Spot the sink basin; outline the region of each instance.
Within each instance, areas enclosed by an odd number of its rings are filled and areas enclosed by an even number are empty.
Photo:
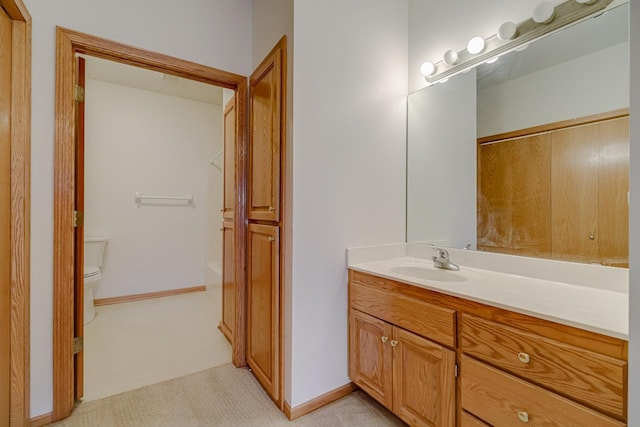
[[[465,277],[450,270],[430,268],[417,266],[399,266],[397,267],[391,267],[390,271],[397,274],[414,277],[419,279],[443,282],[462,282],[467,280]]]

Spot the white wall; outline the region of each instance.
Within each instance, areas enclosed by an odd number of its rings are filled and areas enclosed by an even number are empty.
[[[24,0],[33,18],[32,41],[32,127],[31,190],[32,196],[31,213],[31,415],[38,415],[52,411],[52,381],[53,215],[54,90],[55,82],[55,26],[59,25],[113,40],[193,61],[247,76],[251,68],[251,0],[187,0],[179,2],[148,0],[129,1],[125,0],[102,1],[72,0],[44,1]]]
[[[631,427],[640,426],[640,397],[640,81],[636,78],[631,80],[630,132],[631,146],[630,159],[630,189],[632,193],[629,218],[630,224],[630,234],[629,238],[630,250],[629,258],[630,266],[630,305],[629,310],[630,318],[629,364],[628,379],[629,389],[628,393],[629,411],[628,425]],[[631,76],[637,76],[640,72],[640,1],[634,0],[630,2],[630,50]]]
[[[625,42],[506,82],[478,91],[478,137],[493,135],[509,131],[586,116],[629,107],[629,43]]]
[[[102,270],[103,276],[95,295],[96,299],[204,285],[206,261],[221,261],[221,232],[214,227],[221,222],[222,188],[222,173],[208,163],[222,147],[222,106],[100,81],[87,78],[85,94],[86,127],[85,134],[85,236],[107,236],[109,240]],[[135,192],[153,195],[177,196],[191,194],[195,198],[193,203],[157,201],[135,202]]]
[[[475,70],[455,76],[445,83],[432,85],[408,96],[407,138],[409,142],[407,157],[407,242],[425,242],[441,245],[461,248],[469,244],[475,250],[477,236],[476,175],[477,163],[476,121],[476,74]],[[442,125],[451,122],[450,126]]]
[[[347,286],[346,247],[404,241],[405,231],[405,152],[407,75],[408,1],[364,0],[296,0],[294,10],[294,79],[293,241],[291,392],[290,405],[294,407],[348,382]]]

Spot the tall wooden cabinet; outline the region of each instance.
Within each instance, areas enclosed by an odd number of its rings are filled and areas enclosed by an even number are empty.
[[[595,121],[587,118],[586,124],[574,125],[561,124],[559,128],[533,134],[508,138],[481,144],[478,151],[478,249],[489,251],[623,267],[628,266],[628,239],[629,141],[628,116]]]
[[[266,392],[279,407],[283,409],[282,384],[282,316],[281,303],[283,299],[282,264],[284,221],[282,210],[284,203],[284,190],[285,136],[286,38],[284,36],[253,73],[250,79],[249,102],[249,134],[247,182],[247,204],[248,234],[246,259],[247,265],[247,363]]]

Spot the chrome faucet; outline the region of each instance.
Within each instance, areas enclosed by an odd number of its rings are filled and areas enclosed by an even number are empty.
[[[459,271],[460,270],[459,266],[453,263],[449,259],[449,254],[447,250],[435,247],[434,248],[434,252],[435,250],[437,255],[434,255],[432,259],[434,263],[434,267],[444,269],[455,271]]]

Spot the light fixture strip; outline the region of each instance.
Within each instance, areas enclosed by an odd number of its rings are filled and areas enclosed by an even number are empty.
[[[502,41],[495,35],[485,39],[486,47],[483,53],[474,55],[464,49],[458,52],[459,61],[454,65],[448,65],[441,61],[436,64],[436,73],[430,77],[425,77],[429,83],[435,83],[481,63],[492,57],[506,52],[528,43],[546,34],[554,31],[606,8],[614,0],[598,0],[592,4],[581,4],[574,0],[570,0],[555,7],[555,19],[547,24],[537,23],[530,19],[517,25],[518,36],[512,40]]]

